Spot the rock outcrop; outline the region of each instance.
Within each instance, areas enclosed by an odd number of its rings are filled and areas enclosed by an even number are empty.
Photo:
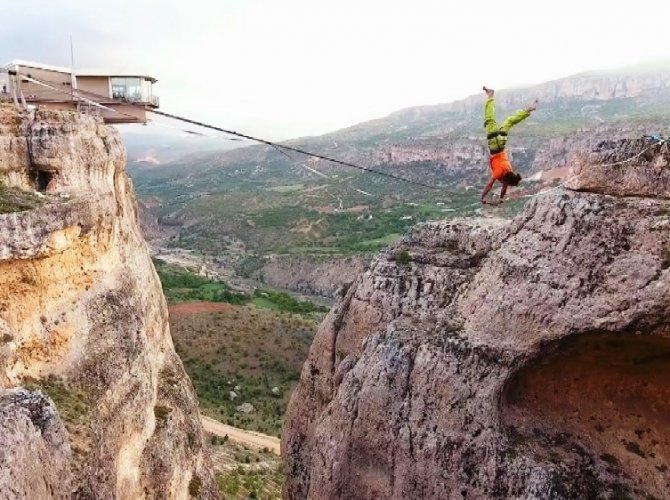
[[[268,259],[259,274],[260,279],[265,283],[278,288],[292,291],[307,295],[331,298],[339,291],[349,286],[365,269],[369,261],[366,257],[356,256],[317,257],[303,256],[299,257],[279,255]]]
[[[616,173],[599,165],[631,157],[649,145],[633,141],[617,145],[617,153],[606,143],[582,161],[569,189],[555,189],[529,201],[521,214],[511,221],[493,219],[448,221],[417,226],[400,243],[380,255],[334,307],[318,331],[287,413],[282,448],[287,478],[284,493],[286,499],[369,498],[668,498],[670,491],[670,219],[668,145],[653,147]]]
[[[49,395],[68,432],[60,428],[48,405],[42,405],[48,417],[30,415],[11,441],[3,441],[4,460],[0,477],[0,489],[7,498],[49,498],[29,489],[38,483],[52,489],[52,495],[80,498],[186,498],[190,493],[206,499],[217,496],[205,449],[194,390],[172,345],[167,318],[167,307],[145,243],[138,229],[136,206],[132,186],[125,171],[126,153],[117,131],[93,117],[64,112],[38,111],[32,116],[19,114],[10,106],[0,108],[0,179],[5,188],[41,189],[39,208],[0,215],[0,386],[7,389],[23,386]],[[44,457],[41,469],[25,471],[25,482],[13,481],[21,473],[5,458],[35,444],[28,461],[36,456]],[[53,477],[62,477],[62,484],[55,485]]]
[[[41,393],[32,393],[23,389],[0,389],[0,466],[1,498],[34,498],[45,499],[49,498],[66,499],[71,498],[71,472],[70,468],[71,452],[67,433],[52,402]]]
[[[592,152],[587,154],[582,153],[576,156],[572,164],[573,174],[566,182],[567,187],[574,190],[629,197],[642,197],[670,199],[670,147],[666,144],[661,145],[649,139],[639,139],[634,141],[622,140],[609,140],[598,144]]]
[[[598,148],[605,148],[609,150],[617,151],[616,143],[632,137],[641,137],[645,135],[664,128],[661,123],[650,120],[637,123],[626,123],[610,124],[587,128],[568,135],[563,135],[547,138],[535,144],[532,162],[528,167],[527,173],[531,174],[551,169],[566,167],[575,167],[587,160],[592,151]],[[526,143],[525,138],[520,138],[520,143]],[[623,150],[618,154],[626,154]]]

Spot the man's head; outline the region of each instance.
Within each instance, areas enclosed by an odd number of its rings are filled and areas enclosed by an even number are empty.
[[[518,185],[522,179],[521,175],[515,172],[507,172],[502,178],[501,180],[506,184],[512,186],[518,186]]]

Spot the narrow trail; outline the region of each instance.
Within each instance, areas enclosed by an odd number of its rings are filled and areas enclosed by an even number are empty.
[[[267,448],[276,455],[280,455],[280,439],[275,437],[255,432],[237,428],[224,424],[214,419],[201,415],[201,421],[206,432],[222,437],[228,436],[230,440],[247,446],[256,450],[260,450]]]

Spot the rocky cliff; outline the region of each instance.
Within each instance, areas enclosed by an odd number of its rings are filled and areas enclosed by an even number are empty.
[[[4,436],[0,467],[0,490],[2,498],[186,498],[189,494],[206,498],[217,496],[206,455],[194,391],[173,348],[168,325],[165,300],[147,248],[139,232],[133,188],[125,171],[126,153],[117,132],[96,119],[71,113],[37,111],[31,116],[3,106],[0,110],[0,197],[4,214],[0,216],[0,385],[5,389],[0,395],[0,435]],[[32,210],[13,205],[8,193],[19,193],[18,188],[43,191],[32,200]]]
[[[670,494],[670,271],[670,151],[667,145],[650,147],[643,140],[603,143],[592,153],[580,157],[569,189],[556,189],[530,200],[521,214],[511,221],[490,219],[441,222],[417,226],[401,242],[379,256],[334,307],[318,331],[287,413],[282,448],[287,477],[285,499],[368,498],[667,498]],[[601,166],[642,153],[633,162],[609,167]]]

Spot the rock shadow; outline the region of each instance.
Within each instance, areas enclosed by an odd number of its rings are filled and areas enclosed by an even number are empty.
[[[530,454],[537,460],[565,470],[580,470],[602,485],[617,485],[622,491],[648,497],[667,498],[670,494],[670,339],[661,336],[647,335],[593,333],[571,336],[544,350],[543,354],[514,374],[508,382],[503,398],[503,416],[510,444],[518,453]]]

